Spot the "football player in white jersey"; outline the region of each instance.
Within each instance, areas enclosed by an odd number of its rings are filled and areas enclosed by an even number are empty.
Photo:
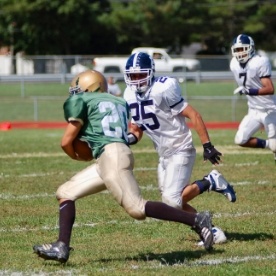
[[[168,76],[154,78],[155,68],[153,60],[147,53],[139,52],[130,56],[127,61],[124,74],[125,80],[127,87],[124,93],[124,97],[130,107],[132,119],[129,129],[129,144],[135,144],[141,139],[144,131],[153,142],[155,148],[159,155],[158,172],[158,184],[162,197],[162,201],[172,206],[191,212],[197,212],[188,202],[200,194],[206,191],[215,191],[224,195],[231,202],[236,202],[236,196],[233,188],[217,170],[213,170],[206,176],[190,184],[190,179],[196,156],[196,152],[193,142],[191,132],[185,120],[187,118],[191,120],[204,148],[204,160],[208,160],[215,165],[219,165],[221,153],[215,149],[210,140],[207,130],[200,114],[190,105],[185,101],[181,94],[181,89],[177,80]],[[220,228],[214,227],[213,231],[215,243],[221,243],[226,241],[226,236]]]
[[[249,36],[244,34],[239,34],[234,40],[231,48],[233,57],[230,63],[230,68],[238,85],[238,89],[235,89],[234,94],[246,95],[248,107],[248,112],[241,122],[235,137],[235,144],[245,147],[260,148],[269,148],[274,154],[274,158],[276,163],[276,97],[274,94],[274,86],[271,77],[271,65],[267,57],[257,55],[255,51],[255,47],[253,39]],[[263,126],[267,135],[267,140],[262,139],[252,136]]]

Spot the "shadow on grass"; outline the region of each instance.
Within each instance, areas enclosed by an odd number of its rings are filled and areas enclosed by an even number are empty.
[[[94,262],[101,263],[109,264],[107,263],[114,263],[114,261],[124,262],[128,261],[131,262],[135,261],[136,262],[149,262],[156,261],[165,266],[173,266],[179,264],[183,264],[187,263],[188,266],[192,260],[197,260],[209,254],[220,254],[225,250],[213,250],[209,252],[202,250],[196,251],[176,251],[165,253],[155,253],[149,252],[145,253],[141,253],[135,256],[129,257],[122,257],[118,256],[117,258],[104,258],[92,261]],[[73,258],[71,263],[69,259],[68,263],[62,264],[56,261],[42,260],[45,267],[64,267],[62,268],[69,267],[79,267],[79,264],[74,263]],[[84,257],[83,264],[91,261]]]
[[[161,265],[171,266],[179,264],[183,264],[187,263],[188,266],[192,260],[197,260],[201,258],[206,255],[212,254],[212,255],[216,254],[220,254],[224,252],[224,250],[214,247],[214,249],[209,252],[203,249],[194,251],[176,251],[165,253],[158,253],[160,254],[149,252],[145,253],[141,253],[135,256],[131,257],[106,258],[96,260],[96,262],[103,263],[111,263],[115,261],[130,261],[145,262],[158,261]],[[262,241],[267,240],[273,240],[275,235],[264,233],[245,233],[227,232],[226,235],[229,243],[234,240],[239,241],[245,241],[258,240]],[[45,261],[43,265],[50,266],[65,266],[70,265],[68,266],[73,267],[77,265],[75,265],[69,262],[65,264],[61,264],[57,262],[49,261],[51,262]]]
[[[160,254],[150,252],[146,253],[141,253],[135,256],[131,257],[122,258],[116,259],[122,261],[122,260],[126,261],[147,262],[156,261],[160,262],[160,264],[168,266],[172,266],[178,264],[183,264],[187,261],[187,265],[190,261],[197,259],[199,259],[205,255],[212,254],[220,254],[225,250],[213,250],[209,252],[208,252],[204,250],[200,250],[196,251],[176,251],[165,253],[158,253]],[[99,259],[98,262],[105,263],[113,262],[114,261],[113,257],[112,259]]]
[[[234,241],[232,240],[242,241],[259,240],[263,241],[266,240],[272,240],[274,239],[274,235],[265,233],[237,233],[233,232],[229,233],[227,232],[226,234],[228,241]]]
[[[151,261],[156,261],[160,262],[160,264],[164,265],[168,265],[170,266],[178,264],[182,264],[186,262],[188,263],[189,262],[196,259],[199,259],[205,255],[222,253],[222,250],[213,250],[209,252],[208,252],[204,250],[199,250],[197,251],[174,251],[172,252],[155,254],[155,253],[140,254],[136,257],[130,258],[126,258],[126,260],[131,261],[129,260],[144,261],[146,262]]]

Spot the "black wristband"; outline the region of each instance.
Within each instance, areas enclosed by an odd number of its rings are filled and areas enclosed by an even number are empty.
[[[253,96],[257,96],[259,91],[259,89],[255,88],[250,88],[248,92],[248,95]]]
[[[206,142],[208,143],[204,143],[203,146],[204,149],[207,148],[213,147],[214,146],[210,143],[212,142]]]

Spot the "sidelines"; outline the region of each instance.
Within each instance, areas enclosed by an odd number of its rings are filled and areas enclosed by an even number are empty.
[[[9,131],[11,129],[22,129],[43,128],[65,128],[67,124],[66,122],[58,122],[38,121],[16,121],[14,122],[0,122],[0,130],[2,124],[5,124],[9,123],[10,125]],[[236,129],[238,128],[239,122],[205,122],[207,128],[210,129]],[[192,129],[192,124],[188,122],[188,126]]]

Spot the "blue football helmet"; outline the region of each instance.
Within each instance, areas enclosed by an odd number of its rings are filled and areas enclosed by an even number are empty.
[[[124,77],[126,85],[130,87],[130,89],[137,93],[145,93],[152,84],[154,79],[155,67],[155,65],[153,59],[147,54],[143,52],[138,52],[133,54],[128,58],[126,64],[124,73]]]
[[[237,59],[239,63],[245,63],[251,58],[255,55],[255,47],[253,39],[249,36],[244,34],[239,34],[234,40],[232,44],[231,51],[232,49],[232,56],[236,58]]]

